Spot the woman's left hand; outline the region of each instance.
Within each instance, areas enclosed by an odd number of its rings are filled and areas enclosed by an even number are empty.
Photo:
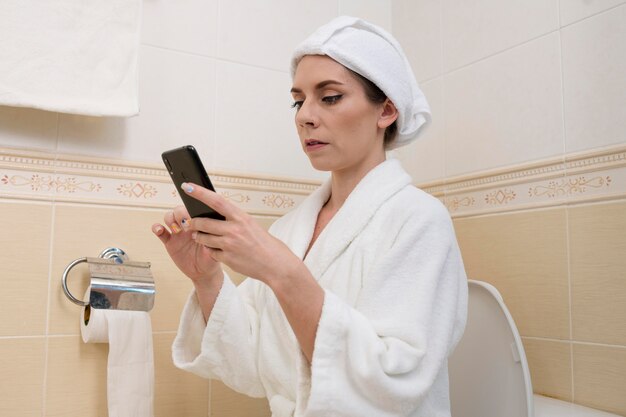
[[[199,217],[188,219],[183,223],[183,227],[187,230],[195,232],[193,236],[196,242],[211,249],[211,255],[216,261],[224,263],[237,272],[262,281],[270,286],[272,280],[276,280],[289,275],[293,268],[297,268],[300,261],[283,242],[271,235],[263,228],[248,214],[215,192],[195,184],[185,183],[182,188],[184,192],[200,201],[225,217],[225,221]]]
[[[301,260],[281,241],[271,235],[264,229],[249,215],[216,193],[195,184],[183,184],[183,191],[225,216],[225,220],[218,220],[207,218],[186,219],[182,226],[193,233],[195,241],[209,248],[211,255],[216,261],[224,263],[234,270],[247,276],[262,281],[273,290],[297,338],[301,348],[308,360],[312,360],[316,334],[324,300],[324,292]]]

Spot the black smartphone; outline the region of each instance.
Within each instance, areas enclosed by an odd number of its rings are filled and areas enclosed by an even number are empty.
[[[188,195],[181,188],[181,184],[185,182],[189,182],[200,185],[215,192],[215,190],[197,152],[193,146],[188,145],[182,147],[170,150],[162,153],[162,158],[170,176],[178,191],[189,214],[192,218],[197,217],[206,217],[221,220],[226,219],[221,215],[203,203]]]

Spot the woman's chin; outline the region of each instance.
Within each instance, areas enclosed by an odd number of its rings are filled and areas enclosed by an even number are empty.
[[[332,170],[331,165],[327,159],[325,158],[321,158],[315,155],[312,155],[308,153],[306,153],[310,163],[313,168],[319,171],[328,171]]]
[[[330,164],[324,161],[315,160],[314,158],[310,158],[310,162],[313,168],[318,171],[328,172],[333,171],[333,169],[332,164]]]

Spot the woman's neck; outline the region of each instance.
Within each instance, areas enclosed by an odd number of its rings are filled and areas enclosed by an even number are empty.
[[[383,158],[379,160],[373,161],[369,164],[358,169],[354,169],[349,171],[333,171],[331,177],[331,195],[325,205],[327,209],[336,212],[343,204],[350,194],[358,184],[370,171],[381,163],[385,161],[385,157],[383,153]]]

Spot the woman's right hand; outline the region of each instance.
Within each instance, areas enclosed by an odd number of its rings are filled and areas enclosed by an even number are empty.
[[[164,219],[167,228],[162,225],[157,223],[152,226],[152,231],[162,242],[171,258],[180,270],[196,284],[209,284],[209,281],[218,281],[223,275],[220,263],[214,260],[210,254],[210,250],[203,245],[198,243],[191,237],[192,231],[186,231],[183,225],[184,221],[188,221],[190,217],[184,206],[178,206],[172,211],[165,214]]]

